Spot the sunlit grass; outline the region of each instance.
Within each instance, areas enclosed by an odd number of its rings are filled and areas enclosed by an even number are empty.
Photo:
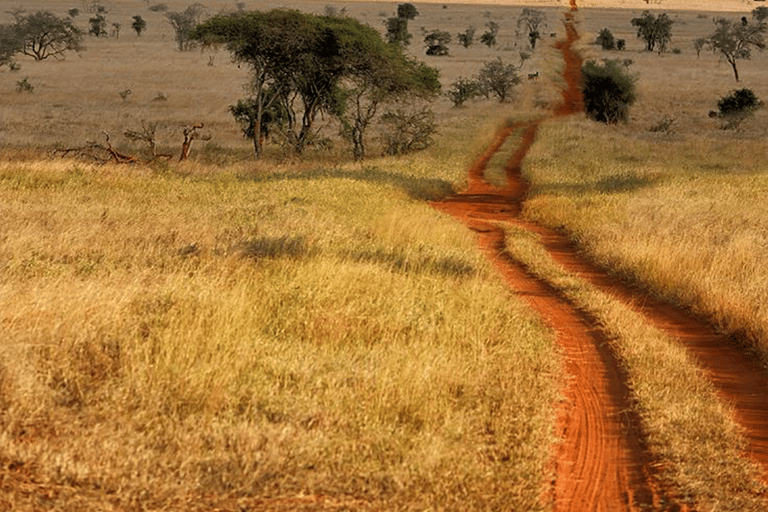
[[[506,250],[537,276],[552,285],[572,304],[589,315],[608,335],[611,348],[626,375],[632,394],[631,403],[640,420],[644,441],[657,476],[667,491],[703,510],[760,511],[765,507],[762,495],[765,491],[761,478],[762,470],[742,456],[746,445],[741,429],[735,422],[732,408],[722,402],[704,373],[682,345],[652,325],[641,315],[619,301],[557,265],[540,245],[535,235],[518,228],[508,227]]]
[[[530,200],[526,205],[526,215],[569,232],[592,257],[605,268],[709,318],[725,331],[737,334],[766,354],[765,338],[768,332],[766,239],[768,212],[764,199],[768,186],[764,156],[766,148],[764,141],[739,141],[696,138],[671,144],[643,142],[580,121],[543,127],[541,138],[549,143],[535,145],[525,171],[533,183]]]
[[[33,469],[39,492],[7,495],[21,506],[52,485],[70,489],[54,503],[66,507],[78,502],[93,510],[110,503],[121,509],[136,501],[164,508],[189,495],[262,497],[318,495],[401,508],[448,507],[475,510],[511,505],[528,511],[546,507],[540,499],[551,447],[560,364],[549,333],[533,314],[513,300],[508,290],[479,254],[467,230],[440,215],[423,200],[451,186],[427,159],[416,158],[396,163],[317,169],[275,168],[269,171],[183,166],[161,174],[141,167],[89,166],[69,161],[4,163],[0,168],[3,228],[2,351],[2,461]]]

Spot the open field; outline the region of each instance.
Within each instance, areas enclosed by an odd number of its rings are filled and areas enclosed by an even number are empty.
[[[629,439],[630,476],[616,487],[628,496],[625,510],[763,511],[768,467],[753,449],[749,429],[692,350],[618,298],[550,260],[543,237],[521,227],[531,220],[557,229],[607,273],[716,325],[735,349],[765,364],[768,359],[768,243],[766,111],[727,132],[707,115],[719,98],[738,85],[768,99],[767,55],[740,62],[741,84],[735,83],[729,66],[705,51],[698,58],[691,43],[711,32],[711,18],[730,5],[739,17],[754,4],[713,2],[710,11],[675,10],[672,47],[681,51],[660,56],[644,52],[629,23],[647,4],[618,9],[585,2],[574,18],[583,57],[632,59],[640,96],[626,125],[600,126],[578,114],[550,120],[549,111],[561,98],[563,58],[551,45],[564,36],[563,5],[547,4],[548,36],[520,72],[541,74],[520,84],[513,102],[502,105],[484,99],[457,110],[444,97],[433,104],[441,128],[434,147],[416,155],[351,163],[343,140],[295,159],[271,146],[264,161],[255,162],[226,108],[242,96],[247,72],[230,63],[226,53],[176,52],[170,27],[143,2],[112,1],[107,18],[123,21],[119,38],[87,39],[88,50],[59,62],[21,60],[20,71],[0,70],[0,273],[0,508],[12,510],[573,510],[562,507],[558,453],[569,443],[563,416],[579,391],[573,352],[561,342],[565,328],[537,309],[537,296],[550,293],[596,337],[597,355],[622,388],[611,439]],[[428,204],[473,185],[467,170],[506,118],[536,124],[535,138],[521,155],[521,174],[530,184],[514,225],[500,217],[487,222],[487,236],[503,236],[506,257],[541,288],[509,288],[510,276],[483,257],[469,231]],[[514,35],[521,6],[438,4],[417,4],[421,15],[411,22],[412,53],[440,69],[444,88],[496,56],[518,63],[523,41]],[[104,166],[47,158],[50,148],[77,146],[107,130],[123,152],[143,151],[120,135],[145,120],[162,123],[162,151],[178,152],[181,125],[203,121],[212,141],[195,143],[191,162],[146,166]],[[492,19],[502,25],[498,48],[452,46],[449,57],[423,57],[418,35],[435,27],[455,33]],[[333,5],[378,28],[394,11],[396,3],[339,2]],[[524,142],[518,133],[491,155],[484,178],[501,188],[510,175],[504,163]],[[627,41],[627,51],[606,53],[589,43],[604,26]],[[128,28],[135,13],[148,20],[147,33],[139,37]],[[329,2],[296,2],[288,5],[320,13]],[[75,5],[57,0],[39,4],[62,14]],[[35,93],[15,93],[15,82],[27,76]],[[668,132],[648,131],[667,117],[675,119]],[[326,135],[336,137],[333,119],[326,119]],[[205,4],[211,13],[235,5]],[[167,2],[173,11],[188,3]]]

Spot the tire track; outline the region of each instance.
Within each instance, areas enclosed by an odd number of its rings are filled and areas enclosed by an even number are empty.
[[[553,510],[562,512],[603,511],[627,512],[656,509],[659,501],[650,477],[642,444],[635,428],[637,421],[629,412],[629,391],[625,376],[620,371],[603,333],[548,285],[529,274],[527,270],[505,252],[505,232],[496,223],[509,221],[520,214],[520,196],[513,189],[523,187],[522,182],[513,183],[500,193],[480,180],[471,179],[472,187],[467,191],[434,204],[436,208],[457,218],[476,233],[479,246],[502,274],[512,289],[535,309],[556,332],[557,341],[564,353],[567,378],[563,402],[558,413],[557,433],[562,442],[556,449],[553,463],[556,476],[552,486]],[[522,148],[531,143],[538,125],[529,123],[502,129],[497,138],[511,134],[517,127],[523,131]],[[479,176],[488,159],[487,151],[470,170],[470,175]],[[510,161],[512,169],[523,152],[519,149]]]
[[[617,299],[678,341],[692,354],[715,387],[722,399],[734,409],[735,419],[743,428],[747,443],[746,455],[762,467],[762,482],[768,485],[768,376],[758,358],[750,355],[748,349],[734,343],[730,335],[717,332],[710,324],[629,286],[579,256],[578,251],[568,239],[552,230],[524,221],[516,219],[516,224],[538,235],[540,242],[553,259],[570,272],[586,280],[603,292]],[[508,176],[518,190],[525,190],[525,184],[519,174]]]
[[[629,388],[603,333],[581,312],[566,301],[546,283],[536,278],[505,252],[505,231],[495,224],[519,218],[526,185],[519,177],[521,163],[535,140],[542,119],[503,127],[486,150],[468,170],[468,190],[434,204],[436,208],[455,217],[477,233],[478,244],[516,293],[529,303],[555,331],[558,342],[564,353],[567,378],[563,402],[558,413],[557,434],[562,440],[554,456],[555,479],[552,483],[553,510],[570,512],[591,511],[627,512],[659,509],[659,497],[650,474],[644,449],[628,402]],[[575,0],[571,0],[571,11],[565,15],[566,39],[555,44],[563,55],[565,87],[562,92],[562,102],[554,111],[555,116],[567,115],[584,109],[579,84],[582,60],[572,47],[578,39],[573,13],[577,10]],[[512,134],[520,133],[518,145],[505,167],[508,178],[506,187],[495,188],[484,180],[486,167],[491,158],[500,151]]]
[[[768,483],[768,376],[757,360],[706,323],[631,288],[581,258],[569,240],[555,232],[521,219],[521,203],[526,196],[527,184],[521,177],[521,163],[535,139],[541,120],[503,127],[488,148],[469,169],[468,189],[433,206],[452,215],[476,232],[479,245],[517,293],[536,309],[555,330],[566,359],[566,373],[570,376],[564,392],[565,400],[559,412],[558,433],[563,440],[556,453],[554,463],[556,476],[553,485],[554,510],[558,511],[639,510],[661,510],[659,491],[655,489],[640,436],[636,428],[639,423],[629,411],[627,382],[603,335],[589,320],[548,285],[538,280],[505,252],[504,232],[495,222],[513,222],[536,234],[550,255],[561,265],[646,317],[650,322],[679,340],[698,360],[722,397],[734,407],[737,422],[744,427],[748,443],[747,455],[763,467],[763,482]],[[579,85],[582,60],[572,47],[579,37],[574,20],[577,0],[570,0],[571,11],[565,15],[566,40],[556,42],[564,61],[562,101],[552,112],[555,117],[583,111]],[[504,187],[493,187],[484,180],[485,167],[515,131],[520,133],[520,143],[505,167],[507,182]]]

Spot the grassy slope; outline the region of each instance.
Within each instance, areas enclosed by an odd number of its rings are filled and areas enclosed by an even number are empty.
[[[28,474],[35,483],[3,489],[0,498],[20,509],[40,502],[44,508],[123,509],[140,502],[151,508],[173,508],[188,499],[223,501],[226,497],[326,495],[353,508],[421,509],[431,506],[468,510],[494,508],[538,509],[551,442],[559,362],[550,334],[531,313],[517,303],[475,249],[471,235],[430,208],[423,198],[439,192],[460,173],[465,160],[446,149],[442,156],[329,168],[215,169],[190,164],[164,174],[137,167],[93,167],[69,161],[0,163],[0,200],[3,229],[0,323],[3,329],[0,458],[12,475]],[[56,498],[40,501],[53,488]]]
[[[532,151],[527,171],[533,183],[532,198],[527,205],[529,215],[552,226],[563,226],[604,267],[712,319],[717,325],[755,345],[763,355],[768,354],[768,309],[766,301],[768,257],[765,252],[768,212],[763,199],[768,189],[763,141],[739,140],[726,136],[724,140],[697,139],[668,143],[638,140],[629,133],[583,123],[573,123],[569,126],[551,126],[543,135],[549,143],[539,145]]]

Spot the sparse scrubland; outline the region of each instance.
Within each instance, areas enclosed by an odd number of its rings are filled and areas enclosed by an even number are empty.
[[[510,103],[479,99],[455,109],[447,97],[434,102],[439,129],[434,146],[414,155],[353,162],[343,140],[295,158],[267,143],[264,160],[256,162],[227,109],[241,97],[247,74],[222,53],[177,52],[170,26],[143,2],[114,1],[110,13],[124,18],[121,38],[86,38],[86,50],[61,62],[20,60],[21,70],[0,69],[0,476],[0,508],[12,510],[427,510],[547,510],[555,411],[564,375],[554,335],[507,287],[478,251],[470,232],[428,204],[463,187],[467,165],[488,141],[503,116],[544,116],[557,97],[559,62],[549,34],[562,32],[558,9],[547,9],[549,24],[522,70],[539,77],[519,84]],[[628,123],[607,126],[577,116],[544,122],[522,169],[531,184],[524,216],[568,233],[584,253],[611,272],[710,321],[768,362],[768,227],[765,108],[729,131],[707,115],[730,90],[748,86],[764,101],[768,96],[764,54],[739,62],[741,82],[710,52],[696,56],[692,41],[711,32],[713,12],[673,12],[672,54],[647,53],[629,21],[637,11],[583,8],[578,14],[582,53],[588,58],[631,59],[630,70],[640,76]],[[534,237],[511,228],[508,250],[597,319],[614,340],[663,483],[705,510],[762,510],[757,470],[740,456],[745,440],[696,363],[677,343],[648,326],[643,319],[549,263]],[[443,89],[497,57],[520,63],[514,23],[521,7],[418,4],[419,16],[409,22],[412,53],[440,70]],[[180,124],[204,122],[213,139],[195,142],[190,162],[100,166],[76,160],[49,158],[52,147],[74,147],[107,131],[121,150],[140,155],[142,146],[119,135],[143,122],[160,122],[159,152],[178,152]],[[496,47],[451,45],[450,56],[428,57],[418,43],[421,28],[459,33],[471,22],[480,30],[491,19],[501,26]],[[395,4],[345,3],[350,14],[382,31]],[[589,43],[603,27],[628,43],[625,52],[605,51]],[[140,36],[126,29],[135,14],[148,21]],[[26,77],[35,92],[15,93],[15,83]],[[61,0],[45,6],[63,14],[74,5]],[[326,2],[295,5],[319,13]],[[663,131],[649,131],[663,119],[671,120]]]

